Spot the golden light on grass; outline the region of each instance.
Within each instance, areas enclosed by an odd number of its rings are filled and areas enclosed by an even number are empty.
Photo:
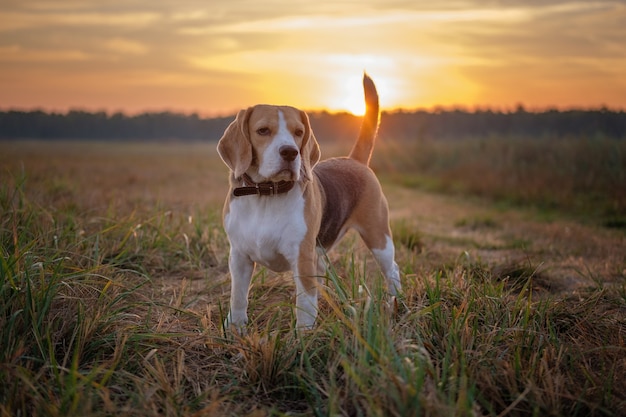
[[[141,415],[181,415],[310,414],[320,410],[328,414],[405,415],[416,410],[426,415],[520,414],[595,415],[606,409],[623,416],[626,366],[623,359],[623,235],[567,220],[533,220],[531,213],[502,209],[472,198],[434,195],[393,181],[387,170],[379,169],[392,210],[397,259],[403,271],[405,294],[397,309],[389,309],[375,262],[352,233],[329,255],[330,263],[317,327],[306,334],[295,335],[291,302],[294,289],[291,277],[258,269],[250,297],[251,326],[245,338],[222,331],[228,301],[228,242],[221,226],[221,208],[227,188],[226,174],[212,143],[190,144],[150,143],[0,142],[0,206],[4,211],[0,231],[0,319],[0,361],[0,405],[7,415],[77,415],[124,414],[130,409]],[[404,176],[416,177],[425,159],[448,167],[482,156],[488,169],[512,165],[489,146],[462,147],[463,158],[454,158],[453,144],[421,143],[419,149],[402,148],[405,159],[393,158]],[[385,159],[394,150],[381,140],[376,153]],[[507,156],[517,145],[528,151],[527,141],[507,141]],[[567,158],[569,153],[562,152],[542,152]]]

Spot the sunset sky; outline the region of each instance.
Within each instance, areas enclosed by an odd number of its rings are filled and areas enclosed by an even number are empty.
[[[136,112],[155,111],[197,112],[203,115],[227,115],[255,103],[289,104],[302,108],[359,111],[362,95],[360,80],[365,69],[378,85],[383,109],[407,109],[458,106],[510,109],[521,103],[529,109],[588,107],[626,108],[626,2],[618,1],[503,0],[499,1],[354,0],[310,1],[208,0],[196,1],[162,0],[3,0],[0,6],[0,109],[41,109],[59,111],[73,109]]]

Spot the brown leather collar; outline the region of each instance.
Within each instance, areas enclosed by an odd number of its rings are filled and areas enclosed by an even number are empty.
[[[285,193],[289,191],[293,188],[295,181],[264,182],[260,183],[255,183],[245,172],[242,177],[245,186],[236,188],[233,191],[233,195],[237,197],[249,195],[270,196]]]

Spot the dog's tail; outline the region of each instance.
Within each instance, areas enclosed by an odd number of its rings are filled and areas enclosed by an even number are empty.
[[[369,165],[379,124],[379,103],[378,94],[374,82],[365,72],[363,78],[364,95],[366,107],[366,111],[363,119],[358,138],[351,151],[349,157],[358,161],[366,165]]]

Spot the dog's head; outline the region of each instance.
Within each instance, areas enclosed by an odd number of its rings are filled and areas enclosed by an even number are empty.
[[[288,106],[257,105],[240,111],[233,122],[229,125],[218,144],[218,152],[224,162],[233,172],[236,179],[246,173],[256,182],[272,181],[277,182],[282,180],[291,181],[307,180],[311,178],[313,166],[319,161],[320,155],[319,146],[313,134],[308,117],[305,112]]]

